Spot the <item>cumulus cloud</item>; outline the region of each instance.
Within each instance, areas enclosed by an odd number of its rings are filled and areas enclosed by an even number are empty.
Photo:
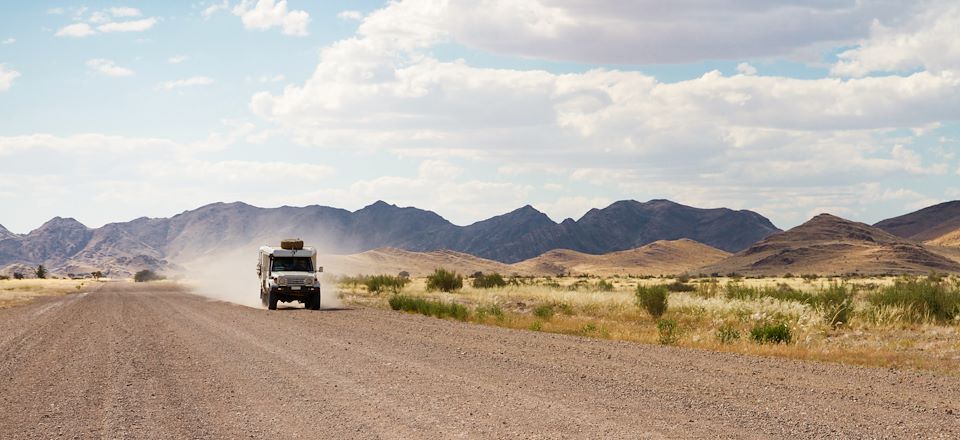
[[[114,21],[118,19],[123,19],[137,17],[143,15],[139,9],[128,7],[114,7],[107,9],[95,11],[85,18],[83,16],[87,9],[79,8],[74,10],[74,18],[79,22],[64,26],[56,32],[54,36],[63,37],[81,38],[101,33],[124,32],[141,32],[151,29],[157,22],[157,18],[151,17],[136,20]],[[60,9],[60,13],[66,12]]]
[[[58,37],[63,37],[80,38],[92,35],[96,33],[90,25],[86,23],[74,23],[61,28],[54,34]]]
[[[98,26],[97,30],[104,33],[117,32],[141,32],[151,29],[156,24],[157,20],[153,17],[144,19],[120,22],[112,22],[103,24]]]
[[[210,85],[214,83],[214,79],[203,76],[195,76],[185,79],[165,81],[160,84],[160,87],[165,90],[172,90],[180,88]]]
[[[202,17],[205,19],[207,19],[221,11],[229,9],[229,0],[224,0],[219,3],[214,3],[205,8],[201,13]]]
[[[231,10],[235,15],[240,17],[246,29],[265,30],[280,26],[284,35],[301,36],[308,35],[307,27],[310,21],[309,13],[301,10],[288,10],[286,0],[243,0]]]
[[[134,74],[133,70],[118,66],[111,60],[103,59],[91,59],[86,63],[89,68],[107,76],[118,77],[130,76]]]
[[[909,2],[828,0],[813,2],[798,0],[767,2],[732,0],[695,0],[666,4],[660,0],[641,0],[626,2],[598,2],[583,0],[409,0],[393,3],[367,17],[364,23],[369,31],[397,30],[396,36],[402,37],[414,27],[429,28],[443,36],[469,46],[492,52],[529,57],[596,63],[636,64],[693,62],[708,59],[730,59],[787,55],[826,44],[851,41],[866,36],[873,20],[899,17],[912,8]],[[405,21],[391,22],[389,18],[400,18]],[[371,20],[379,15],[383,20]]]
[[[22,75],[17,71],[8,69],[4,64],[0,64],[0,92],[8,90],[11,88],[15,79]]]
[[[170,57],[167,59],[168,63],[173,64],[178,64],[182,63],[188,59],[188,57],[184,55],[177,55]]]
[[[14,44],[17,40],[14,38],[8,38],[1,41],[0,40],[0,44],[7,45],[9,45]]]
[[[953,1],[931,2],[929,8],[903,22],[887,25],[880,21],[876,21],[872,24],[869,37],[861,40],[855,48],[843,52],[838,55],[838,60],[831,70],[834,75],[859,77],[875,72],[904,72],[919,68],[935,72],[947,70],[960,70],[960,40],[957,29],[960,29],[960,4]]]
[[[600,185],[619,194],[678,198],[716,206],[725,201],[735,208],[757,206],[765,187],[770,198],[782,189],[799,198],[806,187],[818,194],[792,206],[776,207],[781,213],[839,204],[828,195],[839,188],[860,188],[846,200],[865,200],[869,183],[893,177],[943,175],[950,167],[928,161],[907,141],[889,135],[895,129],[934,131],[940,122],[960,120],[960,75],[948,70],[850,79],[807,79],[757,75],[754,66],[742,62],[732,77],[713,70],[696,79],[667,83],[643,72],[600,69],[561,74],[542,71],[474,67],[464,60],[442,61],[429,55],[431,47],[451,41],[471,45],[469,37],[450,30],[449,11],[469,7],[455,1],[439,4],[414,0],[389,5],[364,17],[356,36],[322,48],[319,62],[311,78],[280,93],[259,92],[250,101],[251,110],[303,144],[331,148],[347,145],[410,155],[443,153],[486,160],[505,175],[519,175],[524,164],[539,163],[555,169],[573,168],[568,177],[574,184]],[[563,14],[559,13],[540,27],[542,33],[562,35]],[[540,6],[540,2],[506,4],[519,20],[528,18],[515,8]],[[757,14],[782,12],[780,6],[763,4]],[[543,10],[531,15],[550,18]],[[550,57],[549,47],[541,55]]]
[[[738,64],[736,68],[737,72],[743,75],[754,75],[757,73],[757,69],[753,66],[748,63],[743,62]]]
[[[363,15],[360,11],[352,10],[346,10],[338,13],[337,16],[340,19],[346,21],[359,21],[363,19]]]

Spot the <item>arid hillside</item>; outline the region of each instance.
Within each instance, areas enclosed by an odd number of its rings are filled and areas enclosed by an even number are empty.
[[[828,214],[821,214],[800,226],[765,239],[744,251],[716,264],[704,267],[700,271],[706,273],[757,275],[810,274],[832,275],[849,274],[928,273],[932,271],[951,272],[960,272],[960,264],[925,248],[921,245],[862,223],[853,222]]]
[[[728,257],[730,253],[687,239],[669,241],[658,241],[635,249],[599,255],[592,255],[565,249],[554,250],[511,266],[520,273],[534,273],[554,275],[563,273],[570,274],[584,274],[605,276],[618,275],[659,275],[680,274],[705,265],[716,263]]]
[[[415,252],[392,248],[380,248],[360,253],[347,255],[326,255],[319,257],[320,263],[328,273],[339,275],[384,274],[396,275],[402,271],[408,272],[413,277],[425,276],[433,272],[437,267],[455,271],[461,274],[468,275],[478,271],[489,273],[495,272],[503,274],[511,274],[516,271],[509,265],[459,252],[444,250],[425,252]]]
[[[920,242],[937,239],[960,229],[960,201],[951,201],[932,206],[907,214],[878,222],[874,226],[897,236]]]

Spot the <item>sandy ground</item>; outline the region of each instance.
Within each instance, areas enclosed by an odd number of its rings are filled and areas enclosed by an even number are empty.
[[[92,293],[39,299],[26,306],[0,310],[0,438],[451,438],[960,438],[960,379],[927,374],[773,359],[608,341],[481,326],[374,309],[308,311],[301,309],[269,311],[209,300],[182,292],[116,283]]]

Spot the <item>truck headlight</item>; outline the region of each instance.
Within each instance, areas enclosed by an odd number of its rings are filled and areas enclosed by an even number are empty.
[[[314,284],[315,281],[313,277],[307,277],[305,278],[304,279],[304,285],[310,285]]]
[[[286,277],[278,277],[277,280],[278,285],[284,286],[287,285],[288,281],[287,281]]]

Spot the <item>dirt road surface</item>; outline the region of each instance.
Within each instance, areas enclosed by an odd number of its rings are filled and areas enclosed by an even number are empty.
[[[129,284],[113,284],[93,293],[50,298],[0,312],[0,438],[660,438],[960,438],[960,380],[926,373],[889,371],[632,344],[473,325],[396,312],[367,309],[310,311],[299,309],[269,311],[212,301],[183,292],[142,289]]]

